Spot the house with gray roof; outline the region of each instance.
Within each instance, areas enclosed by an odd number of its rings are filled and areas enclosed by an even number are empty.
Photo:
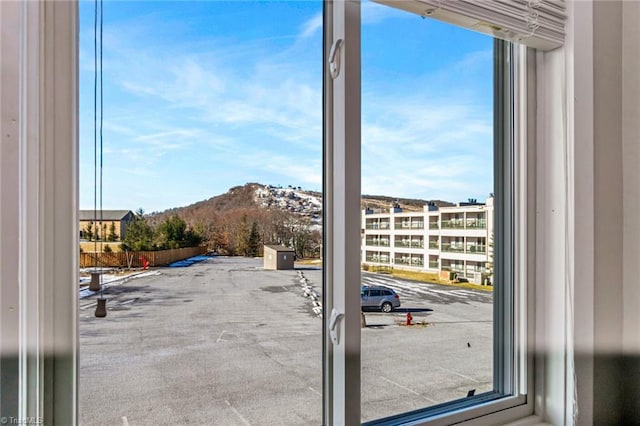
[[[116,241],[123,241],[128,224],[134,220],[135,214],[130,210],[104,210],[100,211],[88,210],[79,210],[79,218],[80,240],[90,239],[89,236],[94,236],[97,228],[100,236],[108,237],[112,229],[114,229]]]

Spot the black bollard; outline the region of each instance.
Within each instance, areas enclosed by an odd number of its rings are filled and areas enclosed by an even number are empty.
[[[106,317],[107,313],[106,308],[106,303],[107,299],[101,297],[97,299],[97,306],[95,312],[95,316],[101,318]]]
[[[100,278],[100,273],[96,272],[92,272],[91,275],[91,279],[89,287],[89,290],[94,291],[98,291],[101,289]]]

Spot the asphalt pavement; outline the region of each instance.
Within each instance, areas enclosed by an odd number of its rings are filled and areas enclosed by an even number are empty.
[[[301,276],[319,294],[322,289],[322,272],[319,268],[303,267],[288,271],[267,271],[262,268],[262,259],[215,257],[185,268],[157,268],[157,275],[145,275],[120,284],[112,284],[105,292],[108,313],[106,318],[95,318],[95,295],[80,300],[80,357],[79,408],[81,425],[320,425],[322,420],[322,320],[310,297],[305,297],[301,284]],[[388,314],[366,312],[367,327],[362,330],[362,414],[365,421],[463,397],[473,388],[478,393],[490,390],[492,381],[492,294],[488,292],[427,284],[395,279],[391,276],[363,273],[363,283],[388,285],[397,291],[403,301],[400,310]],[[408,310],[413,314],[413,326],[404,326]]]

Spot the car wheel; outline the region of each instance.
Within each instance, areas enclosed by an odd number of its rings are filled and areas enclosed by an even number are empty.
[[[392,308],[392,304],[388,302],[384,302],[381,307],[381,311],[387,313],[391,312]]]

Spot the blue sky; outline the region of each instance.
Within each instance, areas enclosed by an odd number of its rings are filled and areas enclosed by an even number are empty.
[[[104,80],[103,201],[104,209],[143,209],[148,212],[183,206],[226,192],[230,187],[252,182],[320,190],[322,186],[322,34],[320,1],[230,1],[128,2],[107,0],[104,4],[103,66]],[[492,191],[492,42],[489,37],[365,1],[362,6],[362,193],[455,201],[475,198],[482,200]],[[80,2],[80,206],[85,209],[94,208],[93,78],[94,50],[94,1]]]

